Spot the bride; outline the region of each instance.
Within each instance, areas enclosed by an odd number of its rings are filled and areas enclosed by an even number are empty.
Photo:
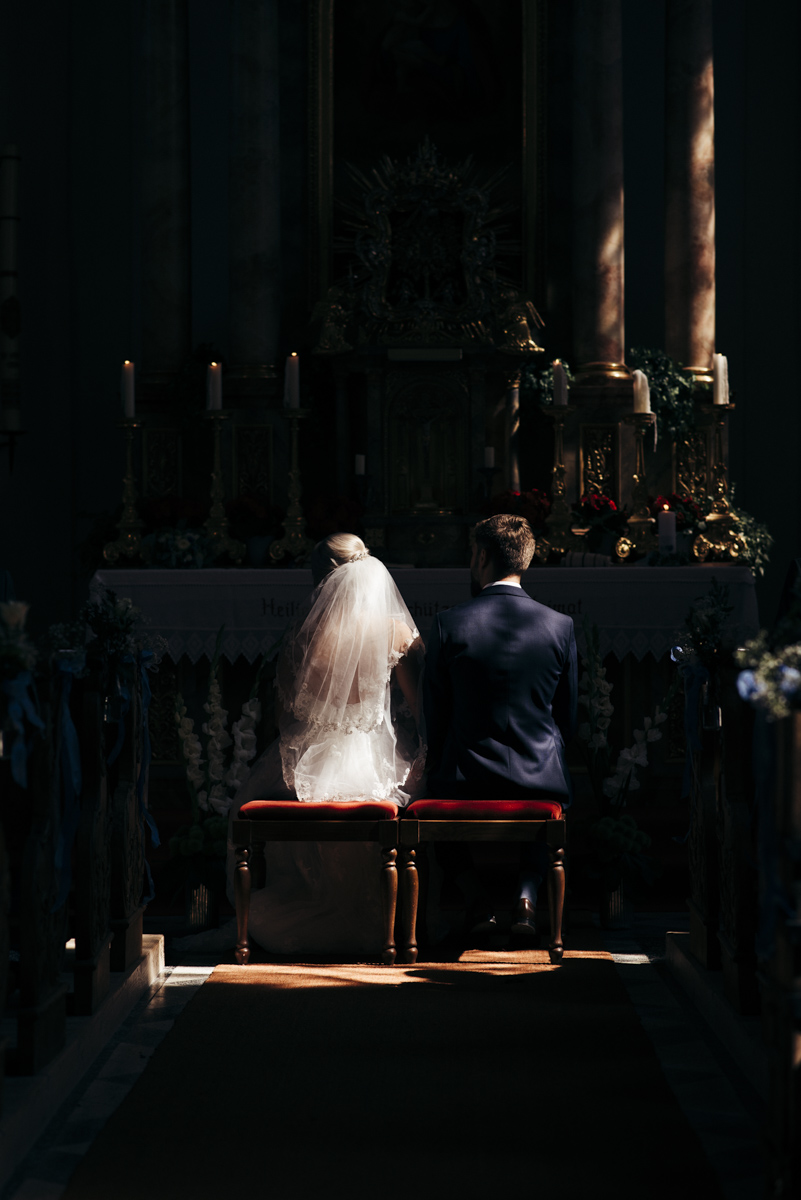
[[[391,800],[401,806],[408,803],[421,781],[425,750],[420,733],[420,682],[424,653],[422,641],[396,585],[382,563],[370,555],[362,540],[353,534],[335,534],[316,545],[310,561],[315,587],[297,620],[285,636],[279,656],[276,679],[279,737],[260,757],[235,797],[230,819],[249,800],[269,798],[315,801]],[[381,940],[379,887],[380,849],[371,843],[274,843],[266,844],[266,886],[251,893],[249,935],[266,950],[279,954],[368,952]],[[232,897],[233,851],[229,827],[229,893]]]

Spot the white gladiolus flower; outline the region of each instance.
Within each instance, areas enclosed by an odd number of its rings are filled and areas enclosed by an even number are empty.
[[[600,730],[595,732],[592,736],[590,743],[594,748],[602,748],[607,745],[607,740],[605,734]]]
[[[606,731],[609,727],[611,723],[611,718],[607,716],[603,717],[599,717],[596,722],[597,727],[599,730]]]
[[[662,739],[662,733],[658,729],[652,728],[647,731],[647,742],[654,742]]]
[[[668,719],[668,714],[660,711],[658,706],[655,713],[654,721],[655,725],[659,725]]]

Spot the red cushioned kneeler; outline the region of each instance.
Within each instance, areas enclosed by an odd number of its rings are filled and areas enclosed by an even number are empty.
[[[398,806],[390,801],[372,800],[357,802],[304,802],[265,798],[243,804],[231,825],[236,861],[234,881],[237,918],[236,961],[244,966],[250,959],[248,929],[251,883],[250,861],[254,853],[260,856],[264,867],[263,846],[268,841],[358,841],[377,842],[382,850],[381,891],[384,937],[381,955],[383,963],[391,965],[396,959],[394,932],[398,885],[396,860],[398,843]]]
[[[566,838],[566,823],[559,799],[543,796],[539,799],[460,800],[428,798],[415,801],[403,811],[400,821],[400,859],[404,925],[402,955],[405,962],[416,962],[416,919],[418,896],[416,857],[420,845],[424,843],[463,841],[468,842],[529,842],[544,840],[548,848],[549,866],[547,882],[551,930],[549,953],[552,964],[561,962],[563,955],[561,930],[564,901],[564,850]]]
[[[320,820],[375,819],[395,819],[398,815],[398,806],[390,801],[336,802],[308,802],[266,799],[250,801],[241,807],[238,814],[239,820],[301,820],[316,821]]]

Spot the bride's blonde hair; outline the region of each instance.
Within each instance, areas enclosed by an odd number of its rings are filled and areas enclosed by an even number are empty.
[[[361,538],[351,533],[336,533],[317,543],[310,556],[310,565],[316,586],[329,572],[346,563],[359,560],[369,556],[369,551]]]

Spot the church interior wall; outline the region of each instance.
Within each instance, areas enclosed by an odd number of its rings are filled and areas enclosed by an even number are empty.
[[[0,20],[0,143],[16,142],[22,154],[20,272],[23,437],[11,477],[5,455],[0,462],[4,566],[11,571],[19,595],[33,602],[34,628],[68,616],[83,598],[86,578],[77,555],[95,514],[120,502],[122,438],[115,426],[120,361],[139,356],[138,95],[142,6],[133,0],[109,4],[99,0],[44,0],[39,5],[5,4]],[[717,346],[728,355],[736,409],[731,422],[730,469],[741,505],[768,524],[776,539],[771,565],[759,591],[764,620],[772,617],[787,561],[801,549],[801,522],[795,484],[801,439],[801,415],[790,377],[799,327],[799,94],[795,60],[801,16],[793,0],[715,0],[716,81]],[[661,243],[664,111],[661,99],[664,3],[623,0],[626,209],[626,345],[664,345]],[[189,11],[192,196],[192,341],[225,356],[228,342],[227,205],[228,90],[225,0],[192,0]],[[306,337],[309,309],[305,264],[307,240],[306,35],[303,5],[280,5],[279,9],[281,158],[282,353]],[[547,295],[534,298],[547,318],[546,348],[569,356],[570,314],[569,65],[569,4],[551,3]],[[322,420],[312,467],[327,469],[329,425]]]

